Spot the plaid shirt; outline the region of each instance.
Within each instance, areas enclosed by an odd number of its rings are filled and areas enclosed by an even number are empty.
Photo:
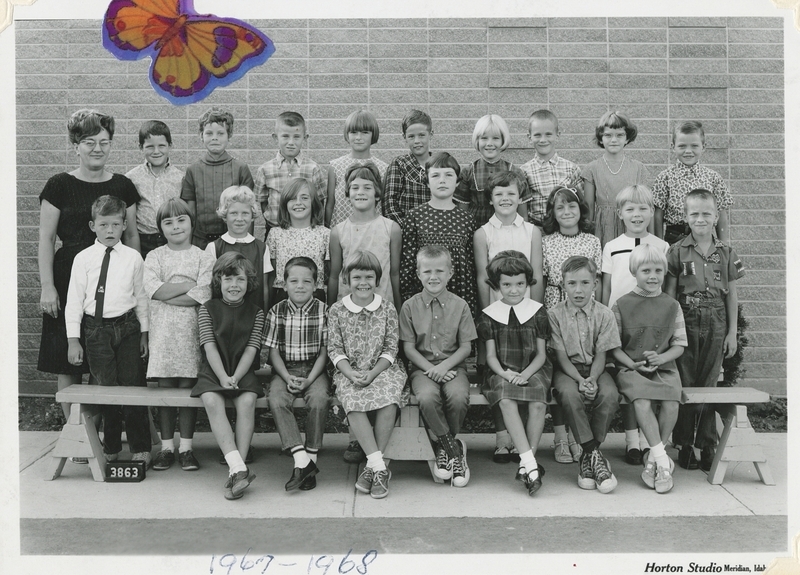
[[[407,213],[414,208],[430,200],[431,196],[424,167],[419,164],[413,155],[409,154],[394,158],[387,169],[384,180],[384,196],[383,215],[397,222],[402,228]]]
[[[532,193],[532,200],[528,203],[529,209],[528,213],[530,221],[537,223],[541,223],[545,216],[547,201],[554,190],[560,186],[577,189],[582,191],[583,187],[580,166],[555,154],[549,161],[543,161],[536,155],[520,167],[526,177]]]
[[[301,307],[296,306],[291,300],[283,300],[271,308],[266,319],[266,333],[263,346],[270,348],[278,348],[280,354],[284,361],[291,361],[295,362],[313,360],[318,357],[320,349],[327,348],[327,325],[325,321],[325,304],[319,300],[313,297]]]
[[[269,160],[259,167],[256,174],[254,191],[257,200],[263,207],[266,202],[264,217],[268,225],[274,227],[278,226],[278,215],[280,195],[285,185],[293,178],[303,178],[309,180],[316,190],[323,207],[327,199],[327,172],[314,161],[300,153],[295,159],[285,159],[279,151],[274,158]]]
[[[653,186],[653,198],[655,206],[664,211],[664,223],[669,225],[680,224],[684,222],[685,197],[692,189],[703,188],[712,192],[716,200],[717,210],[729,209],[733,202],[732,197],[723,179],[716,171],[699,164],[689,167],[679,161],[664,170],[657,176]]]

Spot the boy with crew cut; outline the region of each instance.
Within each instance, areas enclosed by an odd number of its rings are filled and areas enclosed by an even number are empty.
[[[464,362],[470,354],[472,341],[478,337],[469,306],[466,301],[447,290],[447,284],[453,273],[450,252],[443,246],[431,245],[421,248],[417,255],[417,273],[424,291],[413,296],[403,304],[399,317],[400,340],[411,367],[411,387],[419,402],[421,411],[428,426],[437,438],[435,475],[442,480],[451,479],[454,487],[466,487],[470,477],[466,456],[466,444],[455,437],[460,431],[469,406],[469,385]]]
[[[208,243],[217,239],[227,231],[225,222],[219,219],[216,212],[222,191],[228,187],[241,185],[253,188],[253,179],[247,164],[232,157],[226,150],[233,133],[234,118],[230,112],[212,107],[199,118],[199,130],[202,141],[207,151],[200,159],[188,167],[182,183],[181,196],[195,215],[195,224],[192,243],[201,249],[205,249]]]
[[[85,352],[91,374],[99,386],[145,386],[145,381],[140,376],[140,361],[148,355],[148,300],[143,284],[143,261],[138,251],[122,244],[120,240],[127,225],[125,203],[117,197],[105,195],[98,198],[92,205],[92,219],[88,224],[98,238],[93,245],[77,254],[73,263],[66,307],[64,311],[68,341],[68,361],[74,365],[82,365],[84,349],[80,342],[80,334],[85,332]],[[124,418],[128,442],[135,461],[144,461],[147,468],[151,463],[150,427],[146,406],[133,406],[105,405],[101,407],[104,422],[104,452],[108,461],[115,461],[121,449],[122,422]]]
[[[673,132],[671,149],[677,158],[677,162],[664,170],[656,177],[653,187],[653,195],[655,207],[654,220],[655,235],[662,238],[671,245],[689,233],[684,218],[686,197],[691,190],[700,188],[709,190],[715,199],[718,216],[716,227],[716,235],[723,242],[728,243],[730,239],[729,222],[729,210],[733,200],[729,190],[719,173],[699,163],[705,148],[705,136],[702,123],[698,121],[685,121],[677,126]]]
[[[541,229],[546,210],[547,201],[554,190],[560,187],[582,190],[582,181],[580,167],[576,164],[559,156],[555,150],[560,135],[557,116],[549,110],[542,109],[533,112],[529,119],[528,132],[529,138],[535,149],[535,155],[531,160],[520,166],[527,179],[533,195],[528,205],[528,220]]]
[[[425,165],[431,154],[429,148],[431,138],[433,134],[432,121],[429,115],[419,110],[413,109],[403,118],[401,126],[404,140],[411,153],[394,158],[387,168],[384,178],[384,201],[383,206],[384,216],[393,220],[403,227],[407,213],[412,209],[429,201],[431,197]]]
[[[325,370],[327,359],[327,324],[325,318],[325,304],[313,296],[318,272],[316,264],[308,257],[295,257],[288,261],[284,269],[285,289],[288,297],[271,308],[267,314],[264,347],[268,348],[273,371],[268,399],[282,443],[282,449],[289,451],[294,459],[294,472],[285,486],[286,491],[297,489],[307,491],[316,488],[317,457],[322,441],[329,402],[330,384]],[[292,407],[295,397],[304,397],[307,410],[305,444],[302,440]]]
[[[617,481],[599,448],[606,436],[611,421],[619,406],[619,395],[615,382],[605,370],[607,352],[621,345],[614,314],[611,310],[593,298],[592,294],[597,284],[597,268],[595,262],[583,256],[573,256],[565,261],[561,269],[567,299],[559,303],[548,311],[551,333],[550,348],[555,352],[556,358],[553,380],[554,395],[562,408],[570,427],[583,450],[580,460],[578,484],[581,489],[597,489],[602,493],[609,493],[616,487]],[[591,420],[586,414],[584,400],[590,401],[593,406]]]
[[[724,356],[730,359],[737,351],[738,300],[736,283],[744,274],[744,266],[734,250],[715,236],[714,227],[718,220],[717,199],[710,190],[696,189],[687,193],[685,201],[685,218],[691,233],[682,240],[671,245],[667,254],[668,272],[665,282],[665,292],[678,300],[684,315],[688,345],[677,365],[683,387],[716,387]],[[717,442],[715,412],[712,406],[687,404],[679,407],[678,418],[673,431],[673,444],[680,447],[678,462],[685,469],[697,469],[698,463],[693,446],[701,451],[699,467],[705,471],[710,471]]]
[[[136,223],[140,239],[141,255],[144,260],[150,251],[167,243],[156,223],[156,214],[160,206],[169,199],[180,197],[184,172],[171,164],[169,156],[172,148],[172,141],[170,129],[165,123],[157,120],[150,120],[143,123],[139,131],[139,145],[145,161],[125,174],[135,185],[141,198],[137,204]]]
[[[304,178],[310,182],[323,207],[327,201],[328,177],[326,170],[302,152],[309,135],[306,129],[306,122],[301,114],[289,110],[278,115],[272,137],[279,148],[276,156],[267,161],[259,167],[256,174],[254,192],[263,212],[266,225],[265,241],[271,227],[279,227],[279,220],[278,216],[281,192],[288,182],[295,178]]]

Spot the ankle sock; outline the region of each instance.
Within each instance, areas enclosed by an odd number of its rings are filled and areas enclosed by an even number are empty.
[[[231,475],[240,471],[246,471],[247,469],[243,459],[240,454],[238,450],[234,450],[224,455],[224,457],[229,467],[229,473]]]
[[[523,453],[520,453],[520,466],[524,468],[526,473],[530,473],[533,471],[538,469],[538,465],[531,449]]]
[[[316,464],[317,462],[318,455],[319,449],[311,448],[306,447],[305,450],[310,460]]]
[[[162,437],[161,446],[161,450],[163,451],[164,450],[174,452],[175,447],[174,440],[174,436],[168,439],[163,439]]]
[[[192,446],[193,438],[185,438],[181,437],[179,445],[179,452],[182,453],[192,450]]]
[[[496,431],[496,448],[505,447],[510,448],[512,444],[509,434],[507,430]]]
[[[568,442],[566,427],[565,425],[554,426],[554,443],[557,444],[560,442]]]
[[[638,430],[638,435],[639,449],[643,451],[650,448],[650,447],[641,429]]]
[[[381,471],[386,470],[386,466],[383,460],[383,454],[379,451],[367,455],[367,467],[369,467],[375,471]]]
[[[669,469],[670,463],[669,457],[667,456],[665,448],[662,442],[660,442],[656,445],[651,447],[650,455],[654,460],[659,467],[663,467]]]
[[[625,429],[624,431],[625,435],[626,451],[629,451],[633,449],[640,449],[640,432],[636,429]]]
[[[308,466],[311,460],[308,454],[302,445],[298,445],[290,449],[291,454],[294,460],[294,468],[304,468]]]

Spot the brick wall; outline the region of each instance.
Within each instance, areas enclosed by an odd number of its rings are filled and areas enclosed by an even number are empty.
[[[252,170],[276,152],[270,136],[276,114],[292,108],[308,119],[310,156],[323,163],[348,151],[342,137],[343,119],[353,110],[366,106],[378,117],[382,133],[374,152],[387,161],[403,152],[399,121],[412,106],[428,111],[434,120],[433,148],[451,151],[463,164],[476,157],[469,140],[476,120],[487,112],[498,113],[508,121],[513,137],[506,157],[522,163],[534,155],[526,139],[526,120],[531,111],[546,106],[560,117],[560,154],[582,164],[600,154],[590,139],[596,120],[609,108],[625,110],[638,125],[640,134],[628,153],[646,164],[654,176],[670,162],[669,129],[682,119],[700,119],[707,128],[705,163],[723,174],[735,196],[731,238],[749,270],[738,290],[750,323],[746,383],[777,393],[786,393],[786,362],[783,35],[781,18],[615,18],[258,20],[251,22],[272,38],[278,48],[272,59],[230,87],[218,90],[200,104],[176,108],[155,94],[146,79],[149,61],[119,62],[101,47],[98,20],[18,21],[16,26],[19,357],[20,393],[54,391],[54,379],[35,371],[39,339],[37,251],[38,195],[49,176],[75,167],[75,157],[67,142],[64,123],[73,110],[93,106],[116,117],[118,127],[109,168],[123,173],[140,161],[136,135],[142,119],[165,119],[174,134],[173,162],[183,168],[201,153],[195,120],[211,103],[228,107],[237,119],[230,152],[249,163]]]

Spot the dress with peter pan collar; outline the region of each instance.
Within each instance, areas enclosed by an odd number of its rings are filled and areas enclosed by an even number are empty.
[[[365,307],[354,303],[349,295],[332,305],[328,314],[328,354],[334,367],[341,361],[347,359],[355,372],[364,373],[369,372],[382,357],[392,364],[383,371],[366,387],[357,387],[336,368],[332,382],[336,388],[336,395],[347,414],[352,411],[368,412],[393,404],[403,408],[408,402],[409,393],[406,383],[406,373],[401,361],[397,361],[399,338],[398,315],[392,303],[375,294],[373,301]]]
[[[478,335],[483,341],[494,340],[497,358],[503,368],[519,372],[527,368],[536,356],[536,339],[550,339],[550,328],[547,313],[542,305],[528,298],[524,298],[520,303],[510,306],[502,301],[498,301],[485,308],[477,324]],[[487,377],[482,390],[492,406],[502,399],[529,402],[533,401],[546,402],[552,378],[552,364],[546,357],[543,366],[531,376],[526,385],[522,386],[513,385],[502,377],[487,370]]]

